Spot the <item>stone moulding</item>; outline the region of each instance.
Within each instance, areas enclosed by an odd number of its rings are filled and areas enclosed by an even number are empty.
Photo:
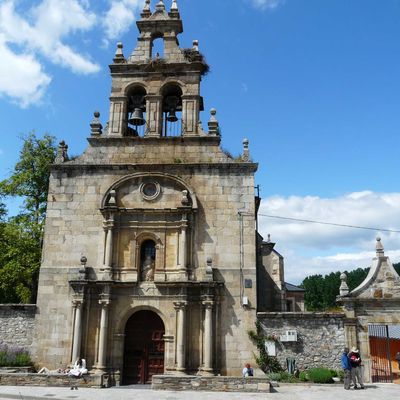
[[[178,171],[184,171],[188,169],[207,170],[217,169],[221,170],[243,172],[256,172],[258,168],[258,163],[247,163],[243,162],[237,163],[234,162],[230,163],[207,163],[195,163],[177,164],[173,163],[157,164],[137,164],[133,163],[131,164],[127,163],[121,164],[102,164],[104,165],[86,163],[78,164],[53,164],[51,167],[51,171],[75,170],[84,171],[92,171],[90,170],[99,171],[99,170],[106,171],[113,170],[136,171],[138,172],[143,171],[164,171],[162,170],[171,171],[171,169]]]

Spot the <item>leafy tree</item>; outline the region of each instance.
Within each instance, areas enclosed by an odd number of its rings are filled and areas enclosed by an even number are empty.
[[[394,267],[398,274],[400,275],[400,263],[396,263],[398,264],[394,264]]]
[[[347,278],[347,282],[350,291],[354,289],[362,283],[368,274],[369,270],[369,268],[358,268],[349,272],[346,271]]]
[[[41,139],[36,137],[35,133],[31,133],[23,138],[23,146],[20,152],[20,157],[10,177],[0,182],[0,194],[4,196],[21,197],[24,199],[24,203],[25,213],[38,224],[42,223],[44,220],[47,202],[49,178],[49,165],[54,162],[56,154],[55,138],[47,134]]]
[[[313,275],[304,279],[300,286],[305,290],[305,305],[307,310],[311,311],[322,310],[324,307],[323,303],[324,279],[321,275]]]
[[[322,275],[313,275],[305,278],[300,286],[305,290],[305,306],[308,311],[322,311],[336,307],[336,298],[339,294],[340,280],[340,272],[333,272],[323,277]],[[347,278],[347,282],[350,290],[352,290],[358,286],[367,276],[369,269],[359,268],[349,272],[345,271]]]
[[[36,298],[37,286],[41,255],[41,247],[47,200],[49,176],[49,165],[54,162],[56,151],[53,136],[45,135],[42,140],[32,133],[22,138],[23,142],[19,160],[15,166],[9,178],[0,182],[0,196],[23,197],[24,208],[19,215],[6,219],[6,213],[4,205],[0,202],[0,303],[21,303],[35,302]]]

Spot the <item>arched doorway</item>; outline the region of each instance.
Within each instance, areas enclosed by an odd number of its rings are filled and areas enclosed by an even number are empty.
[[[165,332],[164,324],[160,317],[154,312],[145,310],[147,311],[140,311],[132,315],[126,323],[125,334],[124,361],[123,380],[123,384],[142,384],[151,383],[153,375],[164,373],[164,341],[163,337]]]

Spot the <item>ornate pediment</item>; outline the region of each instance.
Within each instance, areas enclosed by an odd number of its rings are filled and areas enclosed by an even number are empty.
[[[104,210],[113,208],[129,210],[175,210],[184,208],[193,209],[197,209],[197,202],[194,192],[180,179],[170,175],[164,174],[155,174],[148,173],[144,174],[136,174],[128,176],[117,182],[108,190],[103,199],[101,207]]]

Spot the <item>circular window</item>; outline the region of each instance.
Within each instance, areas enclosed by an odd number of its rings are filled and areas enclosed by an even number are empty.
[[[160,185],[156,182],[146,182],[141,185],[141,191],[142,195],[145,200],[153,200],[157,198],[159,196],[160,192]]]

